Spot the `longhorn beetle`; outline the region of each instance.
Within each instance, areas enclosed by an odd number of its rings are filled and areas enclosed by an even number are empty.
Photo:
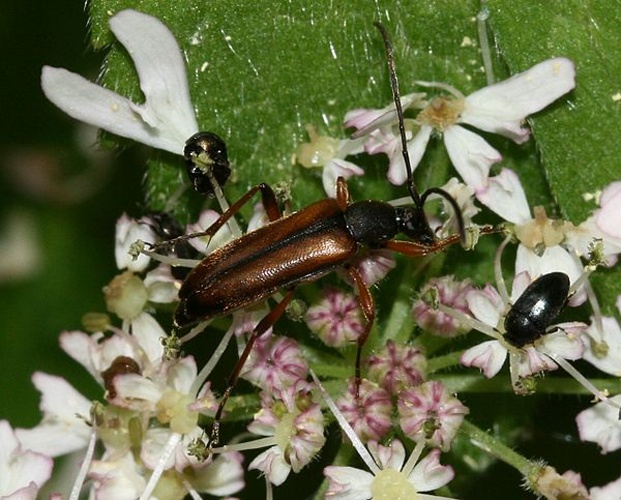
[[[357,269],[351,264],[364,248],[383,248],[414,257],[420,257],[437,252],[465,238],[463,219],[456,201],[441,188],[430,188],[420,195],[415,187],[407,149],[404,122],[390,38],[383,24],[375,23],[383,37],[388,63],[392,93],[399,121],[399,129],[407,176],[407,187],[412,200],[412,206],[397,207],[385,202],[373,200],[350,202],[347,185],[343,177],[337,180],[336,199],[324,199],[285,217],[281,216],[273,190],[266,184],[255,185],[201,235],[212,236],[246,203],[259,191],[270,222],[265,226],[239,237],[205,257],[187,276],[179,292],[180,303],[174,317],[175,327],[187,327],[211,318],[231,313],[263,301],[279,290],[286,290],[284,297],[254,328],[231,374],[215,415],[209,445],[216,445],[219,440],[219,429],[222,412],[256,340],[278,320],[291,300],[296,286],[316,279],[339,268],[347,271],[358,293],[358,299],[366,324],[358,340],[355,373],[357,392],[360,382],[361,350],[368,336],[375,317],[374,299]],[[455,212],[460,233],[442,239],[437,239],[423,210],[424,203],[432,192],[441,196],[449,202]],[[402,232],[409,240],[392,239]]]

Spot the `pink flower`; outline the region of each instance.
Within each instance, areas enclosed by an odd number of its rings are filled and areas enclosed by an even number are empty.
[[[325,443],[323,417],[319,404],[312,403],[311,385],[304,381],[299,381],[295,385],[271,394],[265,391],[261,392],[262,409],[255,415],[255,419],[248,427],[249,432],[271,438],[260,440],[263,446],[271,446],[250,462],[249,470],[258,470],[263,472],[273,485],[280,485],[285,481],[292,470],[297,473],[313,459]]]
[[[400,425],[405,435],[416,442],[424,441],[430,446],[439,448],[443,451],[449,451],[453,440],[465,416],[469,413],[469,409],[462,404],[458,399],[449,393],[440,381],[431,381],[401,392],[398,401]]]
[[[241,374],[242,377],[267,391],[281,390],[293,385],[299,380],[306,380],[308,372],[308,365],[301,352],[298,343],[293,339],[286,337],[278,337],[271,335],[262,335],[255,343]]]
[[[311,330],[327,345],[333,347],[346,347],[355,342],[364,328],[362,312],[357,298],[352,294],[348,294],[334,287],[329,287],[323,291],[323,298],[317,303],[308,308],[306,315],[306,322]]]
[[[425,380],[427,364],[427,359],[417,347],[397,344],[392,340],[388,340],[385,346],[377,353],[368,357],[366,363],[368,370],[368,378],[374,381],[393,396],[397,396],[405,388],[419,385]]]
[[[362,379],[359,389],[359,398],[355,397],[356,385],[354,380],[350,379],[346,393],[337,400],[336,405],[362,442],[370,440],[379,440],[386,436],[392,425],[391,415],[392,411],[392,403],[388,392],[366,379]]]
[[[452,275],[430,279],[420,291],[420,295],[433,294],[428,300],[418,299],[413,303],[413,312],[414,320],[425,330],[440,336],[451,337],[465,333],[464,327],[453,317],[428,304],[429,300],[440,302],[451,308],[467,313],[468,309],[466,298],[467,292],[473,289],[472,282],[468,279],[461,281],[456,281]]]

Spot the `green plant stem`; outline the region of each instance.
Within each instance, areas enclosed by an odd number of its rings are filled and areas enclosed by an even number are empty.
[[[513,467],[526,477],[530,477],[533,473],[535,469],[540,468],[540,465],[532,462],[510,448],[489,433],[484,431],[465,419],[460,428],[460,432],[466,436],[471,442],[471,443],[500,460]]]

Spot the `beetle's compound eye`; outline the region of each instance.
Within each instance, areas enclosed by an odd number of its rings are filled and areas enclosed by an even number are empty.
[[[222,139],[216,134],[209,132],[198,132],[187,140],[184,150],[184,157],[188,174],[194,190],[202,194],[213,194],[213,187],[209,178],[209,174],[217,181],[220,186],[224,185],[231,174],[226,145]]]

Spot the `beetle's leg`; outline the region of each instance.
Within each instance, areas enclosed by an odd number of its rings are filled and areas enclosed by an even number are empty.
[[[350,266],[347,270],[351,278],[358,293],[358,301],[362,311],[366,324],[363,330],[357,340],[357,350],[355,366],[355,396],[358,401],[359,398],[359,392],[361,381],[361,359],[362,349],[368,337],[374,322],[375,316],[375,306],[374,299],[358,270]]]
[[[277,322],[284,312],[293,297],[294,290],[292,289],[287,292],[283,298],[267,315],[262,318],[250,334],[245,347],[228,379],[226,388],[224,391],[215,414],[209,441],[209,447],[217,446],[219,440],[220,423],[224,408],[230,396],[238,381],[239,376],[254,345],[255,341]]]
[[[433,244],[423,244],[412,241],[400,240],[389,240],[384,243],[382,247],[408,256],[417,257],[425,256],[442,250],[447,247],[460,241],[460,235],[451,235],[449,237],[439,240]]]
[[[349,203],[349,197],[348,186],[346,180],[342,177],[338,177],[336,185],[336,200],[341,210],[345,211]]]
[[[204,231],[184,235],[153,245],[152,249],[155,249],[166,246],[173,246],[180,242],[198,237],[212,236],[233,216],[259,191],[261,192],[262,202],[265,208],[269,220],[273,221],[281,218],[281,214],[276,199],[273,189],[268,184],[263,183],[254,186],[241,197],[208,228]]]

